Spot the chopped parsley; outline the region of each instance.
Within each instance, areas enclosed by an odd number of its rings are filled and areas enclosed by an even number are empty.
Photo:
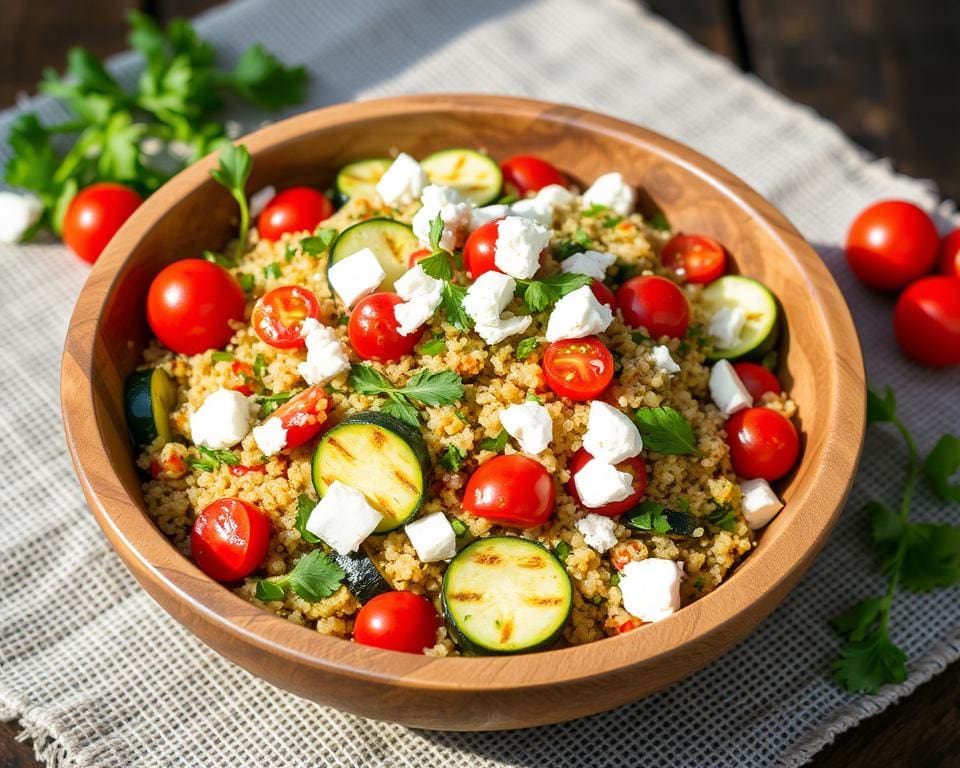
[[[295,527],[300,534],[303,541],[309,543],[317,543],[321,541],[317,536],[306,529],[306,525],[313,510],[316,506],[317,502],[306,494],[300,494],[297,499],[297,512],[295,522]]]
[[[442,371],[436,372],[425,370],[418,371],[404,387],[395,387],[378,371],[369,364],[355,364],[349,374],[349,385],[360,394],[369,395],[385,394],[388,398],[380,410],[413,426],[419,426],[420,415],[417,409],[411,404],[411,400],[426,405],[448,405],[462,399],[464,395],[464,388],[461,377],[453,371]]]
[[[519,341],[516,347],[515,354],[516,359],[520,361],[525,361],[535,352],[539,345],[540,341],[537,337],[527,337]]]
[[[496,438],[488,438],[483,440],[479,443],[478,448],[483,451],[490,451],[498,454],[502,452],[506,446],[509,440],[509,434],[503,429]]]
[[[263,274],[266,279],[278,279],[282,277],[282,270],[280,264],[276,262],[274,262],[263,268]]]
[[[256,582],[256,598],[265,601],[274,601],[283,599],[287,589],[292,590],[296,595],[309,602],[318,602],[336,592],[346,575],[337,563],[327,554],[320,550],[314,550],[301,558],[290,572],[284,575],[260,580]]]
[[[228,362],[234,360],[234,356],[231,352],[217,350],[212,353],[211,357],[214,362]]]
[[[255,287],[255,279],[254,275],[247,273],[241,273],[239,276],[239,280],[242,290],[246,293],[251,293]]]
[[[702,456],[696,445],[696,441],[692,428],[679,412],[667,405],[653,408],[642,408],[637,411],[634,418],[643,439],[645,448],[661,454]]]
[[[195,446],[200,455],[198,459],[190,456],[185,458],[186,464],[192,468],[207,472],[213,472],[223,464],[231,466],[239,465],[240,459],[232,452],[228,450],[214,450],[201,446]]]
[[[555,545],[554,550],[556,557],[562,562],[564,562],[571,552],[571,546],[566,542],[562,540]]]
[[[469,530],[467,526],[464,522],[457,518],[453,518],[450,522],[452,528],[454,532],[456,537],[461,537],[465,535]]]
[[[444,352],[447,348],[445,339],[437,338],[427,342],[420,347],[420,353],[429,356],[434,356]]]
[[[308,255],[317,256],[326,252],[339,234],[335,228],[321,228],[313,235],[301,239],[300,244],[302,251]]]
[[[447,446],[445,451],[439,460],[440,465],[454,472],[458,472],[462,465],[466,455],[460,448],[455,445],[451,444]]]

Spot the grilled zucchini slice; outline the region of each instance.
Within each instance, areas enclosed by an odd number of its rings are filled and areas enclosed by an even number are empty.
[[[453,187],[465,198],[471,200],[479,207],[491,203],[499,197],[502,186],[502,173],[498,164],[487,155],[472,149],[457,148],[439,151],[427,157],[420,163],[431,183]]]
[[[366,220],[353,225],[342,231],[332,246],[327,268],[365,248],[369,248],[375,255],[386,275],[378,290],[383,291],[393,291],[395,281],[409,269],[409,258],[412,253],[423,248],[409,225],[383,216]]]
[[[170,412],[176,404],[177,397],[176,388],[173,382],[162,368],[152,368],[132,372],[126,381],[124,403],[125,415],[128,429],[135,443],[140,446],[150,445],[159,435],[166,444],[173,440],[169,419]]]
[[[733,360],[744,358],[759,360],[776,345],[780,328],[779,309],[773,293],[757,280],[737,275],[726,275],[710,283],[702,292],[709,316],[722,308],[741,308],[746,319],[740,334],[739,344],[725,350],[713,348],[707,356],[710,360],[726,359]]]
[[[338,204],[342,205],[352,198],[370,199],[376,195],[376,185],[393,162],[392,158],[371,158],[354,161],[341,168],[336,177],[335,184],[335,196]]]

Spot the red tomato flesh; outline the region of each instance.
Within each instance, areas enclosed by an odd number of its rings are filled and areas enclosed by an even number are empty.
[[[215,580],[222,582],[234,582],[246,577],[261,564],[267,552],[270,536],[270,526],[265,516],[252,504],[233,498],[222,498],[211,503],[198,515],[191,533],[191,554],[202,571]]]
[[[303,322],[308,318],[318,319],[320,314],[320,305],[314,293],[308,289],[298,286],[282,286],[268,292],[258,300],[254,307],[251,319],[251,325],[261,340],[274,347],[285,349],[303,347],[305,343],[302,333]]]
[[[909,285],[899,297],[894,310],[894,329],[897,340],[904,352],[915,361],[934,367],[946,367],[960,364],[960,278],[938,275],[925,277]]]
[[[760,402],[763,394],[770,392],[779,395],[783,390],[777,377],[768,369],[760,364],[748,362],[733,363],[733,368],[753,399],[754,403]]]
[[[464,244],[463,253],[465,269],[474,280],[486,271],[500,271],[495,264],[495,249],[498,233],[499,219],[484,224],[471,232]]]
[[[261,237],[267,240],[278,240],[283,234],[314,230],[320,223],[332,215],[333,207],[330,201],[320,192],[312,188],[300,186],[286,189],[280,192],[269,201],[258,218],[257,227]]]
[[[398,332],[399,324],[396,319],[394,308],[404,300],[395,293],[374,293],[360,300],[351,312],[348,325],[348,336],[353,349],[361,358],[377,360],[383,362],[395,361],[412,352],[422,335],[422,331],[417,331],[405,337]]]
[[[590,286],[591,290],[598,302],[605,304],[610,308],[612,313],[616,314],[617,308],[617,304],[615,296],[612,290],[603,282],[594,278]]]
[[[278,418],[287,432],[286,449],[293,448],[306,444],[318,434],[325,423],[332,404],[322,386],[313,386],[302,392],[281,406],[267,418]]]
[[[413,268],[416,264],[432,255],[431,250],[426,248],[422,248],[411,253],[408,258],[408,267]]]
[[[713,238],[702,235],[676,235],[664,246],[661,256],[663,266],[676,272],[679,278],[689,283],[709,283],[723,275],[726,268],[726,254],[722,245]]]
[[[118,183],[103,182],[91,185],[78,192],[68,205],[63,224],[63,238],[66,245],[78,256],[89,263],[94,263],[117,231],[143,201],[142,197],[133,189]]]
[[[365,603],[357,614],[354,626],[354,641],[364,645],[407,653],[420,654],[436,644],[436,633],[440,620],[432,604],[426,598],[407,591],[396,591],[380,594]]]
[[[520,155],[509,158],[501,164],[504,185],[508,189],[514,190],[518,196],[524,197],[529,193],[538,191],[544,187],[553,184],[558,184],[565,187],[568,183],[566,177],[554,166],[541,158],[530,155]]]
[[[626,472],[633,476],[633,493],[625,499],[607,504],[594,508],[583,505],[576,490],[574,476],[594,457],[582,447],[571,458],[569,469],[571,477],[567,485],[568,492],[574,499],[577,504],[593,513],[610,517],[617,517],[635,506],[642,498],[648,483],[648,479],[645,464],[641,457],[633,457],[617,464],[616,469],[622,472]]]
[[[685,334],[689,324],[690,308],[687,300],[681,289],[668,279],[658,276],[639,276],[630,279],[620,286],[616,294],[617,302],[625,321],[634,328],[644,327],[653,339],[657,340],[664,336],[679,338]]]
[[[725,427],[733,468],[737,475],[747,479],[762,478],[769,481],[778,479],[788,473],[796,462],[799,452],[799,439],[795,426],[782,414],[767,407],[752,407],[733,414],[727,422]]]
[[[556,491],[552,478],[542,464],[528,457],[520,455],[502,455],[494,457],[478,467],[468,480],[461,507],[471,514],[485,518],[506,526],[529,528],[541,525],[547,521],[554,508]]]
[[[542,365],[545,381],[552,391],[561,396],[576,401],[584,401],[594,399],[610,385],[614,374],[614,362],[611,354],[604,344],[594,337],[588,337],[583,339],[563,340],[551,343],[547,348],[543,356]]]
[[[943,239],[941,246],[939,265],[939,270],[942,274],[958,278],[960,278],[960,228],[954,230]]]

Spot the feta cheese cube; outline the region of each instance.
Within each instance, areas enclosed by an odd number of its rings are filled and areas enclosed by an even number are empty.
[[[502,410],[499,415],[501,424],[508,434],[519,442],[522,451],[527,454],[535,455],[545,450],[553,439],[553,423],[548,410],[544,405],[531,401],[513,405]]]
[[[714,339],[715,345],[718,349],[733,349],[740,341],[740,335],[745,322],[745,314],[740,307],[723,307],[713,314],[708,325],[707,333]]]
[[[282,450],[287,445],[287,432],[280,418],[272,417],[261,424],[253,428],[253,436],[257,446],[264,456],[271,456]]]
[[[680,583],[683,571],[683,565],[674,561],[656,558],[648,558],[643,560],[628,562],[621,572],[619,585],[625,611],[644,622],[656,622],[673,614],[680,606]]]
[[[0,243],[17,243],[27,231],[38,221],[43,210],[43,205],[38,197],[29,193],[20,194],[7,191],[0,191]]]
[[[633,421],[620,410],[601,401],[591,401],[588,419],[588,428],[582,440],[583,448],[599,461],[610,464],[615,464],[638,455],[643,449],[642,437]]]
[[[759,478],[744,481],[740,483],[741,497],[741,509],[748,526],[752,530],[757,530],[766,526],[778,513],[782,509],[783,505],[765,479]]]
[[[727,360],[721,359],[714,364],[709,378],[709,389],[713,403],[727,416],[752,405],[753,399],[731,364]]]
[[[427,175],[418,162],[411,155],[401,152],[376,184],[376,189],[383,202],[389,206],[396,207],[410,204],[421,196],[424,188],[428,182]]]
[[[474,327],[475,332],[490,346],[501,342],[511,336],[525,332],[531,324],[532,320],[531,316],[513,316],[509,313],[506,314],[493,323],[477,323]]]
[[[318,537],[341,555],[345,555],[357,551],[364,540],[374,531],[381,521],[382,515],[368,503],[364,495],[358,490],[339,481],[335,480],[311,512],[305,526],[306,530]]]
[[[541,188],[536,194],[536,198],[552,206],[568,206],[572,204],[576,198],[576,195],[566,188],[558,184],[551,184]]]
[[[611,309],[598,301],[589,286],[583,286],[558,300],[549,317],[545,338],[551,342],[567,339],[581,338],[605,331],[614,318]]]
[[[395,281],[395,291],[405,302],[395,305],[394,312],[398,325],[398,334],[405,336],[410,335],[416,331],[434,315],[442,300],[443,281],[433,278],[425,273],[419,263]]]
[[[344,349],[333,329],[323,325],[313,318],[308,318],[300,325],[307,349],[307,360],[298,364],[298,372],[309,385],[316,385],[324,383],[350,367],[350,362]]]
[[[495,204],[473,209],[471,217],[470,230],[472,231],[492,221],[506,217],[510,212],[510,206],[499,204]]]
[[[274,186],[266,186],[251,195],[249,201],[249,211],[251,218],[255,218],[261,214],[267,205],[277,194]]]
[[[328,279],[331,286],[345,306],[350,307],[358,300],[372,293],[386,277],[385,271],[370,248],[364,248],[359,251],[332,265],[328,271]]]
[[[588,508],[597,508],[609,503],[626,499],[633,493],[633,475],[617,470],[615,466],[594,458],[587,462],[574,476],[574,482],[578,497],[582,505]]]
[[[552,226],[555,207],[559,205],[569,206],[575,200],[575,195],[565,188],[559,185],[553,184],[542,188],[532,197],[519,200],[510,206],[510,213],[514,215],[532,219],[548,228]]]
[[[583,252],[574,254],[560,262],[560,268],[562,272],[588,275],[600,281],[604,280],[607,268],[615,262],[616,258],[613,254],[592,250],[588,250]]]
[[[456,535],[447,517],[441,512],[435,512],[406,525],[404,530],[415,550],[419,559],[425,563],[447,560],[453,557],[456,553]]]
[[[536,273],[540,266],[540,253],[549,245],[550,232],[546,227],[531,219],[510,215],[498,222],[498,234],[494,251],[494,262],[498,269],[514,278],[529,279]]]
[[[478,324],[489,324],[496,323],[499,319],[501,314],[513,298],[516,285],[515,280],[508,275],[491,270],[480,275],[468,288],[462,304],[464,311]]]
[[[241,393],[222,388],[208,395],[200,407],[189,416],[192,441],[197,445],[214,450],[228,449],[243,440],[250,431],[258,406]]]
[[[655,366],[661,371],[669,376],[680,372],[681,368],[674,360],[669,349],[666,345],[657,345],[652,348],[651,352],[651,356]]]
[[[412,230],[424,246],[430,246],[430,232],[432,223],[439,214],[443,223],[443,229],[439,243],[441,248],[450,251],[454,250],[462,241],[471,224],[472,218],[472,205],[462,198],[457,190],[451,187],[438,185],[428,185],[423,191],[421,198],[422,207],[414,214],[412,221]]]
[[[583,194],[583,208],[589,208],[595,205],[605,206],[622,217],[628,215],[632,212],[635,202],[635,191],[618,171],[601,175],[594,182]]]
[[[575,527],[582,534],[587,545],[599,553],[602,554],[612,548],[618,542],[615,532],[615,523],[613,519],[602,515],[591,513],[576,522]]]

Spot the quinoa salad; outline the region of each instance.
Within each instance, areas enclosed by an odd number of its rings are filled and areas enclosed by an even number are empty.
[[[674,232],[661,212],[637,210],[637,192],[616,169],[580,186],[546,160],[526,154],[498,161],[474,149],[448,149],[417,159],[407,154],[349,162],[327,192],[303,186],[245,194],[251,160],[244,147],[229,145],[213,174],[239,204],[240,236],[219,252],[173,262],[156,276],[148,293],[146,315],[154,337],[127,383],[124,408],[138,451],[146,509],[160,530],[205,573],[244,599],[312,631],[382,648],[437,656],[527,652],[595,641],[660,621],[717,588],[755,545],[755,534],[783,508],[774,485],[794,468],[800,452],[794,405],[774,374],[782,309],[765,285],[734,272],[734,255],[709,236]]]

